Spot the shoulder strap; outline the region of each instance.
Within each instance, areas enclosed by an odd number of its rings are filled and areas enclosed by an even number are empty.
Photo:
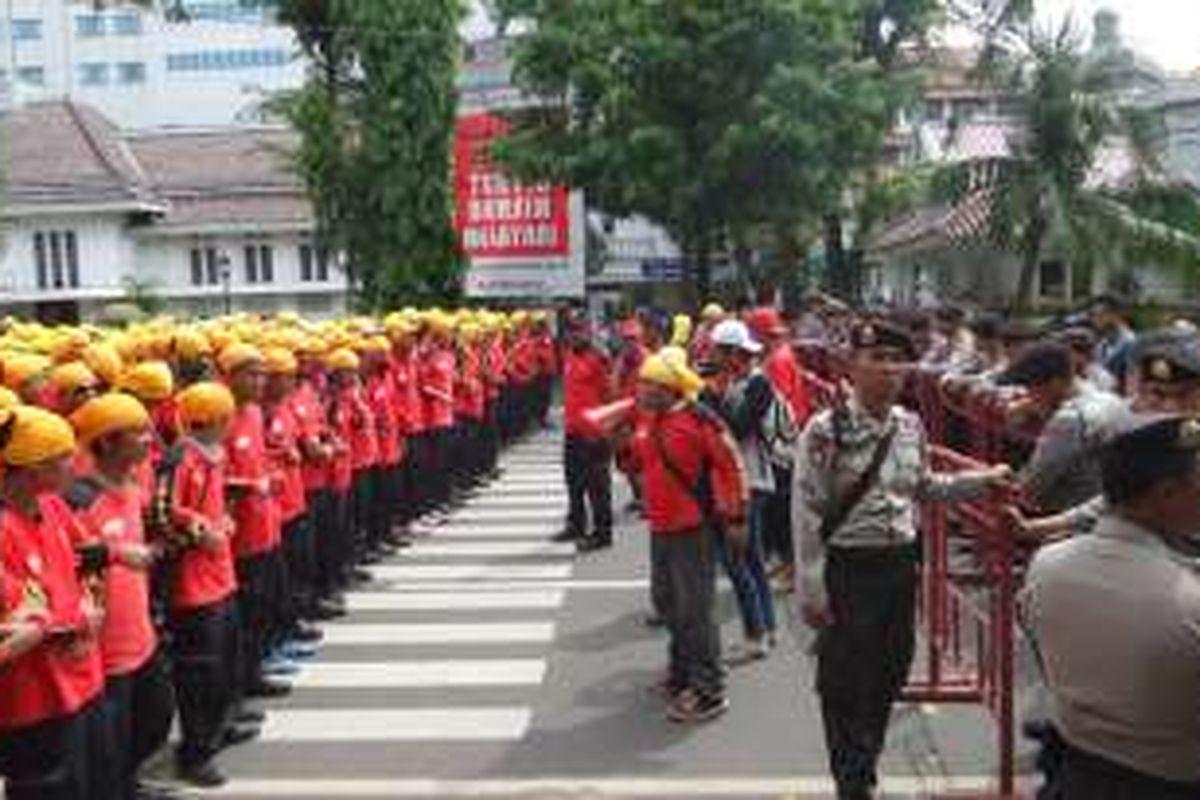
[[[650,435],[665,469],[672,478],[697,504],[706,521],[711,524],[719,520],[708,482],[708,463],[706,458],[701,464],[701,468],[695,483],[690,482],[680,466],[669,454],[661,429],[655,426]],[[711,420],[712,411],[702,406],[693,405],[692,410],[696,411],[702,419]]]
[[[836,504],[822,520],[819,534],[823,543],[828,544],[834,535],[865,496],[875,482],[890,451],[898,426],[893,421],[888,429],[875,446],[870,463]],[[841,437],[838,435],[836,447],[840,449],[842,445]],[[835,429],[841,427],[835,422]]]

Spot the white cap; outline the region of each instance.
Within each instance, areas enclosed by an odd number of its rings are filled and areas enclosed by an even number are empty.
[[[717,346],[725,346],[737,348],[750,353],[760,353],[763,349],[763,345],[753,338],[747,325],[739,320],[724,320],[713,327],[710,336],[711,342]]]

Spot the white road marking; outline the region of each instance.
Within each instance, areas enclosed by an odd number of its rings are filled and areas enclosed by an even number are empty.
[[[319,662],[308,664],[290,681],[293,687],[304,689],[371,689],[494,686],[538,686],[546,674],[546,661],[539,659],[481,659],[421,660],[374,662]]]
[[[532,590],[505,592],[463,592],[459,589],[445,592],[364,592],[346,593],[346,606],[349,611],[438,610],[537,609],[553,609],[562,606],[566,593],[561,590],[538,591]]]
[[[487,557],[536,557],[572,556],[576,553],[574,546],[568,543],[538,542],[469,542],[435,543],[418,541],[415,545],[404,552],[404,559],[428,557],[468,557],[472,558]]]
[[[514,508],[529,509],[553,510],[563,514],[567,507],[567,501],[565,497],[546,494],[540,495],[519,495],[497,494],[498,495],[472,500],[469,506],[450,516],[454,519],[469,510],[476,513],[483,512],[501,511]]]
[[[461,623],[361,624],[349,623],[329,625],[323,628],[322,647],[370,645],[424,645],[549,643],[554,640],[555,624],[551,622],[514,622],[510,623]]]
[[[775,778],[741,778],[697,777],[693,779],[564,777],[560,778],[455,780],[435,779],[356,780],[234,780],[206,796],[261,797],[433,798],[437,797],[564,798],[568,797],[609,798],[764,797],[779,798],[807,798],[832,796],[837,790],[831,779],[818,777]],[[995,779],[988,777],[969,776],[948,778],[883,778],[879,789],[880,795],[912,797],[946,793],[981,793],[995,790]]]
[[[574,565],[569,562],[550,564],[384,564],[366,568],[377,580],[414,582],[432,580],[443,581],[514,580],[565,580],[571,576]]]
[[[552,517],[533,518],[523,522],[508,522],[488,524],[482,524],[467,520],[453,520],[431,533],[448,541],[477,538],[482,539],[528,539],[546,541],[560,530],[562,526],[561,514],[556,514]]]
[[[522,738],[530,725],[532,712],[526,707],[495,707],[491,708],[446,708],[406,709],[272,710],[263,724],[260,742],[371,742],[456,741],[515,741]],[[289,788],[282,796],[296,796],[296,792]],[[334,797],[342,794],[335,790]]]
[[[437,534],[443,531],[451,532],[457,529],[461,533],[462,529],[477,527],[484,531],[494,527],[524,530],[534,529],[544,532],[558,530],[563,526],[566,513],[565,508],[538,506],[517,507],[511,504],[505,504],[490,508],[474,508],[458,512],[436,529]]]
[[[595,591],[627,591],[648,588],[649,583],[648,579],[568,579],[566,580],[536,580],[516,581],[482,580],[469,582],[433,581],[409,584],[397,581],[386,581],[387,590],[400,593],[411,592],[460,592],[467,593],[479,591],[490,592],[519,592],[532,590]]]

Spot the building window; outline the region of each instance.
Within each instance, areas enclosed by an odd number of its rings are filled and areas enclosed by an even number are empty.
[[[191,249],[189,262],[192,286],[217,285],[221,283],[220,255],[215,247],[197,247]]]
[[[1039,267],[1038,287],[1039,297],[1045,300],[1068,300],[1067,286],[1068,274],[1066,264],[1062,261],[1043,261]]]
[[[138,36],[142,34],[142,19],[141,15],[135,12],[126,12],[116,14],[111,17],[111,27],[112,33],[118,36]]]
[[[329,281],[329,254],[327,249],[314,247],[310,244],[304,244],[299,247],[300,270],[300,282],[319,282],[323,283]]]
[[[82,38],[91,38],[103,36],[105,32],[105,21],[103,16],[98,14],[86,14],[75,17],[76,29],[76,35]]]
[[[42,39],[43,31],[43,24],[41,19],[13,19],[11,23],[11,38],[15,41],[34,41]]]
[[[43,67],[37,66],[31,66],[27,67],[20,67],[17,71],[17,82],[24,85],[40,87],[45,85],[45,71]]]
[[[221,71],[281,67],[287,65],[291,59],[289,52],[281,48],[267,49],[239,50],[216,50],[169,54],[167,58],[167,70],[175,72],[198,71]]]
[[[141,84],[146,82],[147,77],[146,64],[139,62],[118,63],[117,68],[119,82],[123,84]]]
[[[104,63],[85,63],[78,66],[80,83],[84,86],[100,86],[107,85],[109,81],[109,66]]]
[[[273,250],[269,245],[247,245],[244,249],[244,260],[245,280],[247,284],[268,283],[274,283]]]
[[[49,289],[78,288],[80,284],[77,239],[75,231],[50,231],[35,233],[33,243],[38,289]]]

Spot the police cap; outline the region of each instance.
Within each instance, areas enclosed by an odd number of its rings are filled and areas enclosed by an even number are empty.
[[[890,323],[873,321],[863,321],[854,325],[849,331],[849,344],[853,351],[888,351],[907,361],[915,361],[918,357],[917,347],[911,335],[903,329]]]
[[[1200,381],[1200,338],[1170,329],[1165,329],[1148,335],[1136,345],[1133,354],[1141,382],[1179,385]]]
[[[1048,342],[1033,345],[1019,354],[1007,371],[1001,375],[999,382],[1003,385],[1038,386],[1060,378],[1069,378],[1074,374],[1070,350],[1061,343]]]
[[[1173,416],[1166,417],[1141,415],[1130,417],[1104,447],[1101,456],[1101,473],[1104,496],[1110,503],[1119,504],[1134,500],[1164,482],[1186,478],[1194,472],[1197,453],[1200,449],[1200,418]]]

